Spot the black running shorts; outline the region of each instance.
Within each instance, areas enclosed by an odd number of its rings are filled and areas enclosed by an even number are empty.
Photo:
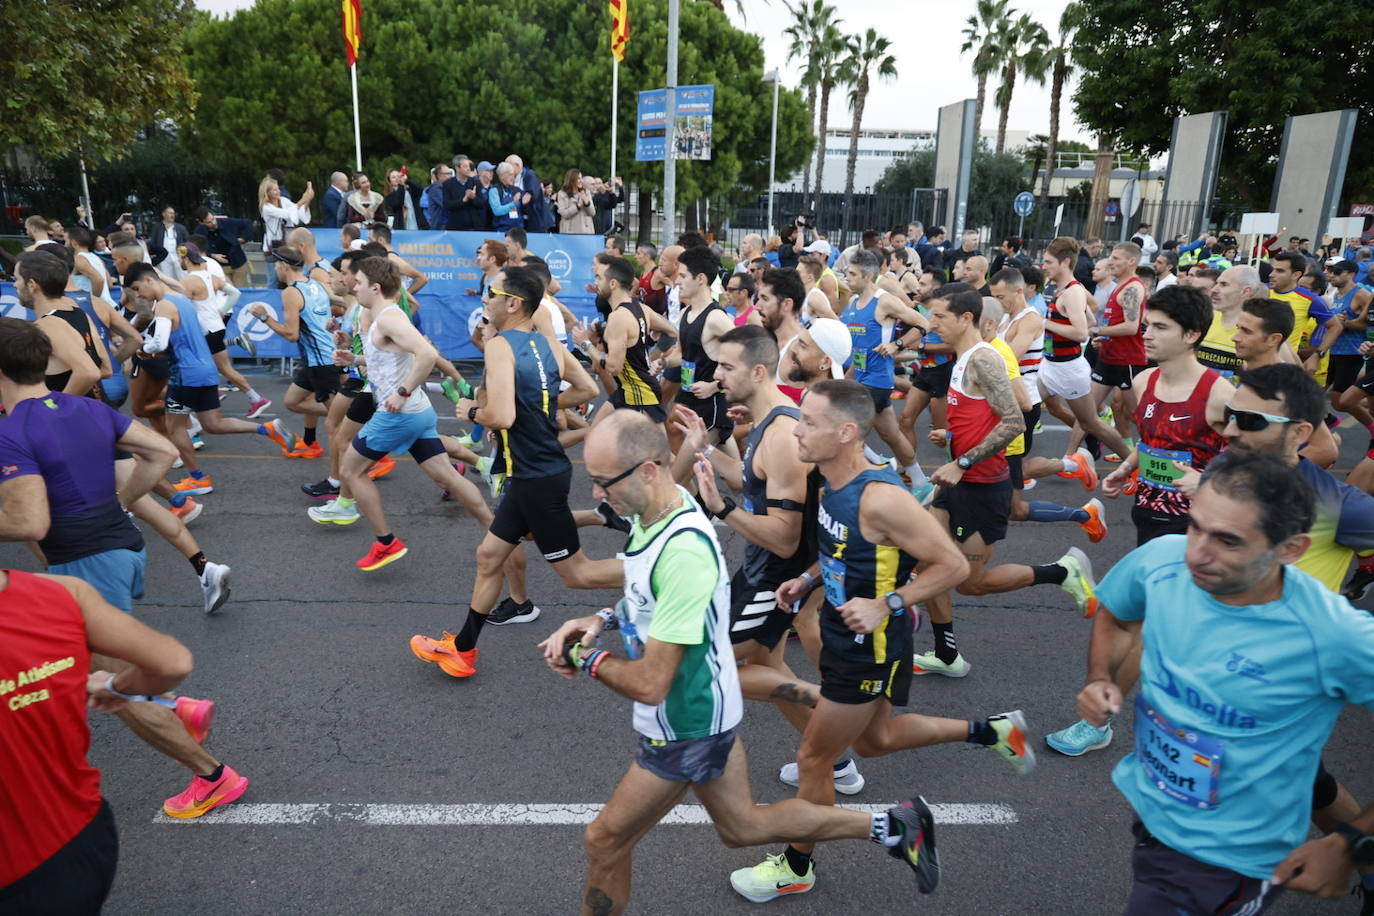
[[[171,414],[190,414],[219,409],[221,405],[219,398],[217,385],[201,386],[181,386],[169,385],[165,397],[165,411]]]
[[[1091,371],[1091,380],[1098,384],[1123,390],[1129,390],[1132,386],[1134,377],[1148,368],[1149,364],[1135,365],[1120,365],[1107,363],[1099,359]]]
[[[328,402],[332,396],[340,390],[343,380],[343,371],[337,366],[300,366],[294,373],[292,383],[298,387],[313,393],[317,402],[322,403]]]
[[[537,478],[507,478],[500,498],[494,510],[494,516],[489,531],[507,543],[518,545],[527,534],[532,534],[538,549],[548,562],[557,562],[568,558],[580,550],[580,541],[575,521],[568,503],[572,472],[571,468],[552,476]]]
[[[1010,477],[1004,481],[985,483],[962,481],[952,487],[940,486],[930,506],[945,510],[949,517],[948,530],[960,544],[975,534],[981,535],[984,545],[991,545],[1006,538],[1011,504],[1012,485]]]
[[[1245,876],[1231,870],[1202,862],[1164,844],[1136,818],[1131,828],[1135,839],[1132,855],[1133,882],[1122,916],[1156,916],[1163,913],[1207,913],[1222,916],[1255,916],[1265,911],[1283,891],[1282,887],[1271,885],[1268,881]]]
[[[833,702],[849,705],[858,705],[886,698],[894,707],[907,705],[912,673],[911,653],[901,653],[891,660],[883,663],[863,662],[835,655],[823,644],[819,659],[819,667],[821,678],[820,692],[822,697]],[[890,617],[887,625],[910,627],[909,617]]]
[[[102,799],[100,807],[92,820],[70,840],[42,864],[16,881],[0,889],[0,913],[99,913],[113,883],[118,857],[118,840],[114,817],[108,802]]]
[[[913,386],[927,393],[932,398],[938,399],[946,397],[953,369],[954,363],[952,360],[940,365],[924,367],[911,378]]]
[[[225,337],[225,330],[221,329],[217,331],[209,332],[204,335],[210,352],[213,355],[226,350]]]
[[[365,425],[376,412],[376,401],[371,391],[355,393],[349,403],[345,414],[346,418],[361,425]]]
[[[770,649],[774,648],[792,626],[794,615],[778,607],[775,590],[781,583],[749,583],[742,568],[735,572],[730,583],[730,637],[733,645],[753,640]]]

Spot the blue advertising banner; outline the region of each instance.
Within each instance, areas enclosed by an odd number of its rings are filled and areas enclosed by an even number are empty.
[[[674,159],[708,160],[712,158],[712,145],[714,85],[692,85],[677,87],[673,155]],[[666,115],[667,89],[638,92],[636,143],[636,161],[663,161],[667,145]]]

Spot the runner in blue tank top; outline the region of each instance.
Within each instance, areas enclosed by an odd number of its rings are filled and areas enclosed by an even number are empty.
[[[172,486],[179,494],[198,495],[210,493],[214,488],[210,477],[201,471],[189,436],[190,416],[194,412],[208,434],[258,434],[268,437],[286,452],[292,439],[279,419],[265,425],[223,417],[218,396],[218,372],[199,324],[195,307],[183,296],[172,294],[150,264],[133,264],[125,274],[124,286],[140,298],[152,303],[154,317],[137,358],[166,353],[170,368],[166,402],[168,436],[177,448],[190,475]]]

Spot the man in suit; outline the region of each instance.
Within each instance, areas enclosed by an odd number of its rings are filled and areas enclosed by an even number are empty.
[[[341,216],[346,196],[349,190],[348,183],[348,177],[342,171],[334,171],[330,177],[330,186],[326,191],[323,197],[323,228],[338,228],[342,222]]]
[[[453,174],[442,185],[442,205],[447,217],[446,228],[455,230],[484,231],[488,228],[486,197],[479,185],[472,160],[466,155],[460,154],[453,157]]]

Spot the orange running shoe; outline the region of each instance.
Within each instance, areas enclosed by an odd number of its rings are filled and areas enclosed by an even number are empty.
[[[1093,498],[1081,508],[1090,515],[1087,521],[1077,523],[1088,535],[1090,542],[1097,543],[1105,539],[1108,533],[1108,527],[1105,521],[1104,505],[1097,498]]]
[[[195,699],[182,696],[176,698],[174,712],[197,742],[203,744],[212,730],[215,711],[214,701]]]
[[[1066,460],[1072,460],[1075,465],[1074,471],[1063,471],[1057,472],[1057,476],[1065,478],[1078,479],[1083,485],[1085,490],[1092,491],[1097,487],[1099,478],[1094,465],[1094,459],[1091,453],[1085,448],[1080,447],[1074,455],[1066,456]]]
[[[380,569],[401,558],[407,554],[408,550],[404,543],[398,538],[394,538],[390,544],[384,545],[379,541],[374,540],[368,553],[355,564],[359,569],[365,571],[373,571]]]
[[[306,459],[314,459],[323,456],[323,446],[318,442],[307,444],[301,439],[297,439],[291,452],[285,456],[289,458]]]
[[[265,435],[273,442],[282,449],[283,455],[288,455],[293,450],[294,442],[298,441],[293,436],[286,428],[280,418],[263,425]]]
[[[1122,489],[1123,494],[1133,496],[1137,490],[1139,482],[1139,473],[1138,469],[1133,469],[1126,483]]]
[[[452,633],[444,631],[441,639],[435,640],[423,635],[414,635],[410,641],[410,647],[415,656],[426,662],[437,663],[445,673],[458,678],[471,677],[475,672],[475,665],[478,649],[474,648],[464,652],[456,649],[455,638]]]
[[[194,495],[203,495],[213,492],[214,487],[209,475],[204,474],[199,477],[193,475],[185,478],[172,485],[173,490],[189,496]]]
[[[193,499],[188,496],[184,502],[180,507],[174,506],[169,504],[168,510],[185,524],[187,524],[199,516],[203,510],[203,505],[198,503]]]
[[[249,781],[225,764],[219,779],[214,782],[196,774],[186,790],[166,801],[162,809],[164,814],[177,818],[196,818],[221,805],[235,801],[246,791]]]
[[[396,463],[388,454],[374,463],[367,472],[367,475],[374,480],[384,477],[394,470]]]

